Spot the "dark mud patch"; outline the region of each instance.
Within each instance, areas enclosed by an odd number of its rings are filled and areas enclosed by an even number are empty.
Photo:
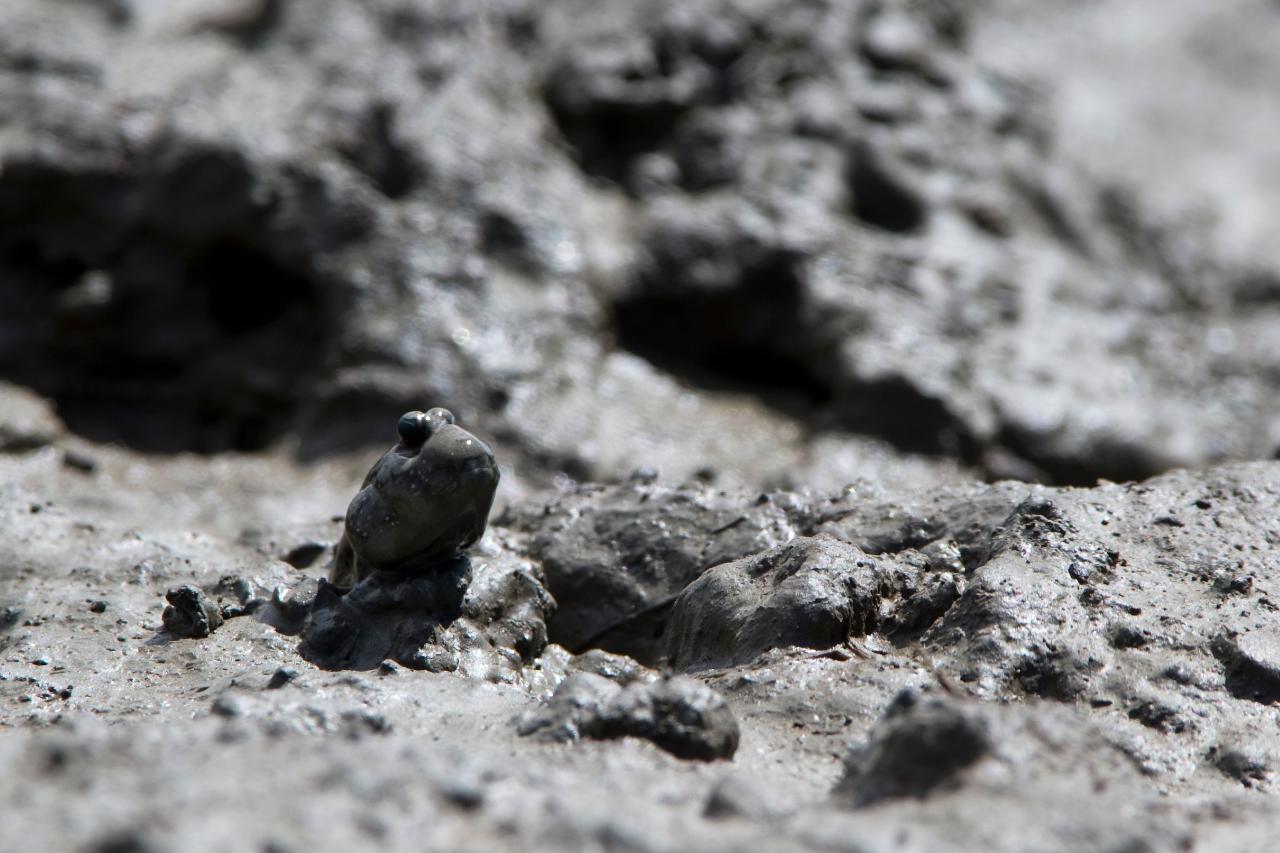
[[[260,450],[284,435],[324,359],[331,329],[322,280],[300,256],[280,250],[267,234],[273,204],[267,187],[237,152],[197,144],[173,143],[138,159],[133,172],[107,174],[36,162],[8,163],[0,180],[0,267],[7,283],[0,297],[0,374],[50,397],[69,429],[95,441],[118,442],[149,452]]]
[[[695,240],[659,239],[653,244],[649,263],[636,290],[613,305],[614,329],[619,345],[667,372],[703,389],[747,392],[796,417],[808,417],[834,397],[829,382],[810,366],[802,344],[800,258],[785,251],[718,245]],[[699,269],[709,273],[714,280],[696,280]]]
[[[1214,639],[1211,645],[1212,652],[1225,667],[1225,685],[1229,693],[1236,698],[1267,705],[1273,705],[1280,701],[1280,644],[1270,637],[1254,633],[1235,636],[1222,635]]]
[[[846,178],[850,189],[851,209],[857,219],[869,225],[894,233],[909,234],[922,230],[928,218],[928,205],[918,190],[912,187],[899,168],[892,166],[869,145],[860,145],[855,147],[848,166]]]
[[[383,195],[392,200],[404,198],[418,188],[425,178],[424,167],[400,137],[395,106],[388,103],[376,103],[362,116],[350,138],[339,144],[339,152],[357,169],[364,174]]]

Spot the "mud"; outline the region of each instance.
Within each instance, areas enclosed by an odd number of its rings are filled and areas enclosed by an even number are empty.
[[[564,680],[544,706],[521,717],[518,724],[519,734],[554,741],[573,741],[581,738],[612,739],[627,737],[644,738],[680,758],[706,760],[731,759],[739,744],[739,728],[727,703],[717,692],[695,680],[678,676],[647,683],[641,681],[621,688],[603,676],[582,672],[573,674]]]
[[[449,403],[464,423],[484,423],[511,472],[532,485],[625,477],[638,450],[675,481],[703,471],[729,484],[837,488],[860,475],[912,483],[973,473],[1084,484],[1275,452],[1274,349],[1260,344],[1277,321],[1264,267],[1215,247],[1205,230],[1146,210],[1141,192],[1092,174],[1056,151],[1057,134],[1034,85],[988,67],[969,44],[987,19],[946,3],[716,4],[588,7],[503,2],[454,10],[408,4],[273,4],[247,38],[220,23],[243,12],[232,0],[191,0],[180,5],[131,4],[124,19],[78,4],[19,3],[6,13],[4,57],[7,125],[0,199],[5,287],[0,375],[41,391],[77,434],[157,452],[283,449],[305,459],[376,442],[383,423],[425,400]]]
[[[1268,241],[1276,11],[1261,0],[1232,0],[1212,15],[1194,3],[1114,0],[1060,9],[1022,0],[556,2],[16,1],[0,6],[0,769],[0,850],[235,850],[1190,850],[1266,849],[1279,829],[1271,799],[1280,758],[1280,590],[1280,263]],[[357,512],[377,555],[335,586],[351,505],[402,413],[443,406],[491,451],[502,483],[471,505],[398,503],[397,527]],[[426,555],[443,517],[466,518]]]
[[[668,653],[657,670],[595,648],[576,655],[546,639],[557,588],[543,561],[525,556],[529,539],[564,523],[555,509],[575,500],[583,522],[614,511],[579,494],[516,506],[479,543],[465,593],[442,607],[399,607],[415,578],[379,571],[343,598],[325,590],[321,567],[300,570],[273,558],[270,543],[300,538],[290,526],[258,531],[265,546],[173,530],[132,531],[113,487],[114,459],[92,480],[40,455],[4,463],[24,482],[6,486],[4,680],[6,774],[0,795],[42,847],[85,848],[134,830],[161,849],[181,839],[207,850],[238,843],[328,847],[358,840],[431,847],[640,845],[647,849],[732,849],[749,842],[800,850],[857,837],[855,849],[1042,849],[1240,845],[1273,831],[1268,804],[1280,744],[1273,735],[1276,610],[1272,602],[1280,496],[1277,463],[1259,463],[1082,490],[1007,483],[877,495],[787,496],[796,526],[779,546],[762,541],[703,570],[655,622]],[[712,526],[727,508],[758,512],[758,495],[635,484],[654,518]],[[204,639],[178,639],[161,624],[165,590],[185,584],[237,614]],[[343,619],[358,628],[324,661],[306,651]],[[40,502],[34,490],[75,483],[73,510]],[[303,615],[301,637],[274,616],[284,602]],[[111,819],[83,804],[112,802]],[[561,579],[558,594],[573,601],[575,588]]]

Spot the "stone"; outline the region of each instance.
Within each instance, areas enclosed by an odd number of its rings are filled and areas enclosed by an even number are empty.
[[[561,497],[545,508],[513,506],[498,521],[505,528],[525,535],[523,552],[542,566],[548,588],[558,604],[549,626],[550,639],[577,653],[595,647],[631,656],[648,665],[659,661],[665,653],[663,632],[668,613],[679,592],[708,568],[794,537],[800,503],[788,504],[787,496],[765,497],[746,507],[727,501],[713,489],[705,487],[674,488],[635,482]]]
[[[854,546],[825,536],[796,538],[787,544],[708,570],[681,592],[672,610],[667,635],[667,659],[672,668],[687,670],[749,662],[769,649],[796,646],[824,649],[878,629],[882,601],[896,596],[894,577],[879,558],[870,557]]]
[[[993,745],[986,719],[961,703],[931,697],[923,699],[910,692],[899,696],[886,714],[883,723],[873,734],[868,746],[852,750],[846,760],[846,775],[839,789],[860,806],[870,805],[881,800],[908,797],[923,798],[937,788],[957,785],[958,775],[991,753]]]
[[[186,585],[168,591],[165,597],[169,603],[163,611],[162,619],[165,630],[176,637],[189,638],[205,638],[222,625],[224,621],[220,608],[216,602],[210,600],[202,591],[191,585]]]
[[[622,687],[605,677],[588,672],[575,672],[564,679],[544,705],[523,715],[518,724],[520,734],[560,742],[584,738],[607,739],[626,737],[644,738],[678,757],[707,761],[732,758],[740,738],[737,721],[723,697],[707,685],[686,677],[669,677],[651,683],[638,682]]]

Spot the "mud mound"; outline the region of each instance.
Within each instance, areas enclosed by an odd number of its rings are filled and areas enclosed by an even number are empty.
[[[1146,477],[1173,466],[1269,456],[1277,449],[1274,348],[1260,345],[1279,320],[1273,300],[1257,301],[1259,271],[1236,268],[1188,227],[1173,227],[1144,213],[1142,197],[1080,175],[1054,154],[1054,133],[1032,88],[982,69],[968,47],[968,14],[951,3],[667,4],[508,3],[460,10],[401,4],[299,6],[211,1],[114,17],[77,4],[6,9],[6,31],[31,35],[0,44],[0,100],[11,117],[0,154],[0,260],[6,277],[0,374],[51,397],[72,431],[152,451],[258,449],[286,443],[307,459],[373,440],[379,420],[415,404],[446,403],[501,437],[501,450],[531,482],[621,478],[641,459],[679,477],[710,469],[734,484],[826,486],[909,463],[936,476],[956,470],[1078,484]]]

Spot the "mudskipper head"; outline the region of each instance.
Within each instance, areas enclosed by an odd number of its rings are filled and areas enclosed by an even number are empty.
[[[474,543],[484,532],[500,475],[490,446],[457,424],[452,413],[440,407],[425,412],[411,411],[401,417],[398,424],[399,443],[377,460],[347,511],[345,537],[360,565],[359,577],[375,569],[406,570],[426,566],[455,555]]]

